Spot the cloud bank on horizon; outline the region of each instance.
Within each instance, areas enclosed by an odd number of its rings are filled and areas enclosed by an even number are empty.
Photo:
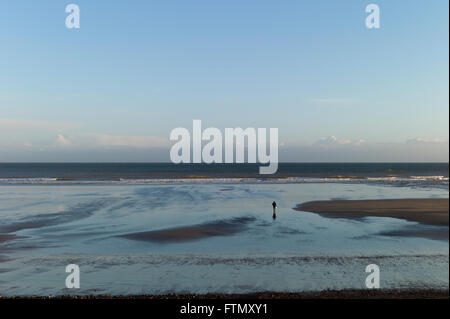
[[[0,134],[10,137],[7,142],[0,140],[0,162],[71,162],[75,161],[84,162],[169,162],[169,149],[175,142],[169,141],[168,137],[146,136],[119,136],[115,135],[71,132],[72,128],[79,125],[66,123],[44,123],[38,122],[0,119]],[[449,139],[437,139],[415,138],[399,142],[374,142],[364,139],[339,138],[335,136],[329,136],[312,141],[305,140],[292,142],[280,141],[279,146],[279,162],[429,162],[448,162],[449,154]],[[42,138],[42,131],[46,132],[46,138]]]

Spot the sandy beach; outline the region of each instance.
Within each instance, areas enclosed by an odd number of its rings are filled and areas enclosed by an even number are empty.
[[[328,218],[347,218],[351,219],[369,217],[386,217],[403,219],[422,224],[424,227],[411,227],[393,232],[382,233],[381,235],[398,236],[423,237],[433,239],[448,240],[449,210],[449,199],[389,199],[387,200],[342,200],[320,201],[307,202],[296,206],[294,210],[313,212]],[[427,226],[444,226],[437,229],[434,227],[425,227]]]
[[[448,226],[449,199],[396,199],[394,200],[342,200],[309,202],[296,206],[296,210],[315,212],[330,218],[353,218],[376,217],[387,217],[398,218],[420,223],[424,225],[437,226]],[[255,220],[250,217],[237,218],[181,227],[126,234],[118,237],[134,240],[164,243],[184,242],[218,236],[229,236],[245,230],[248,224]],[[382,233],[382,235],[397,236],[413,236],[444,240],[448,238],[448,230],[423,227],[412,226],[404,229]]]
[[[394,199],[390,200],[343,200],[321,201],[308,202],[298,205],[295,209],[304,211],[308,211],[322,214],[323,216],[335,218],[359,218],[372,216],[375,217],[387,217],[404,219],[430,225],[445,226],[449,226],[449,199]]]
[[[448,225],[433,221],[428,224],[402,219],[377,218],[337,219],[292,209],[299,203],[308,203],[320,198],[357,200],[361,198],[378,199],[407,198],[441,198],[445,200],[424,200],[441,215],[435,203],[441,202],[441,211],[448,201],[448,189],[416,187],[414,188],[337,183],[297,184],[255,183],[229,184],[204,182],[200,184],[134,184],[118,187],[115,182],[110,185],[84,184],[62,187],[58,185],[3,185],[0,199],[4,206],[0,227],[0,295],[10,297],[75,295],[80,298],[294,298],[441,298],[448,289],[448,240],[443,240],[448,231]],[[383,271],[381,286],[383,292],[369,292],[363,289],[367,274],[364,269],[371,263],[379,265]],[[81,288],[75,292],[65,288],[66,268],[70,264],[79,264],[81,273]],[[273,220],[271,203],[275,199],[279,206],[277,219]],[[49,206],[48,199],[58,191],[57,204]]]
[[[249,217],[237,218],[229,219],[189,226],[143,232],[129,234],[118,236],[124,238],[132,240],[156,242],[161,243],[166,243],[183,242],[202,239],[210,237],[221,236],[230,236],[246,229],[248,223],[255,221],[255,218]]]

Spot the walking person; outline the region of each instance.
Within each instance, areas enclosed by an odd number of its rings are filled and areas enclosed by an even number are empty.
[[[276,219],[277,215],[276,213],[277,205],[275,201],[274,200],[272,204],[273,208],[273,219]]]

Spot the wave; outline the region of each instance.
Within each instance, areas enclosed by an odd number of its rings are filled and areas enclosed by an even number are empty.
[[[46,183],[57,182],[59,178],[0,178],[0,184],[35,184]]]
[[[61,178],[50,178],[46,177],[38,178],[0,178],[0,185],[4,184],[8,185],[15,184],[21,185],[44,184],[125,184],[139,185],[146,184],[241,184],[270,183],[287,184],[326,183],[378,183],[405,186],[448,186],[449,177],[443,176],[394,176],[372,177],[348,176],[317,177],[232,177],[228,178],[206,177],[194,176],[196,177],[172,178],[136,178],[132,179],[126,178],[120,178],[116,180],[108,180]]]

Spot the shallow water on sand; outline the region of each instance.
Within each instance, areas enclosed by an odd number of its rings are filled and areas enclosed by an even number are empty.
[[[365,267],[373,262],[381,267],[381,288],[448,288],[449,280],[448,269],[448,241],[398,236],[399,232],[409,227],[422,227],[415,223],[397,219],[372,217],[359,220],[330,219],[311,213],[295,211],[293,207],[305,201],[337,199],[434,198],[448,198],[448,190],[352,184],[201,184],[106,185],[0,185],[0,295],[38,295],[107,293],[116,294],[163,293],[174,292],[220,292],[239,293],[270,290],[283,291],[298,291],[328,289],[363,288],[366,276]],[[78,291],[65,289],[65,266],[71,263],[79,264],[81,271],[81,287]],[[278,205],[278,218],[273,221],[271,204],[274,199]]]

